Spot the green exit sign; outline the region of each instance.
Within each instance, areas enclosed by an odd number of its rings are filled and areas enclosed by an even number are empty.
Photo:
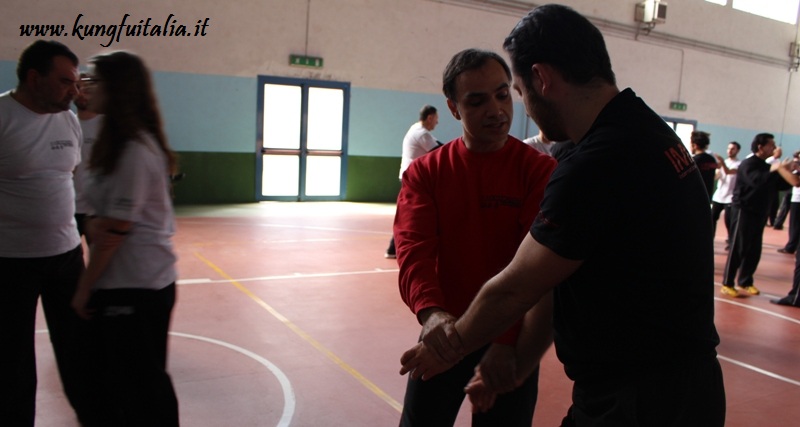
[[[687,105],[686,103],[678,102],[670,102],[670,104],[669,108],[672,110],[682,111],[686,111],[687,109]]]
[[[290,55],[289,65],[294,66],[306,67],[315,68],[323,68],[323,58],[319,57],[314,57],[298,55]]]

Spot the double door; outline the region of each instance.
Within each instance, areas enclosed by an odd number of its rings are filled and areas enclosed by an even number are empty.
[[[349,83],[260,76],[258,80],[259,90],[257,174],[256,200],[290,200],[295,201],[318,200],[342,200],[345,189],[347,133],[350,91]]]

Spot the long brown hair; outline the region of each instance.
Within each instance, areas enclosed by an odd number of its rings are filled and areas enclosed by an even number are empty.
[[[105,116],[97,139],[93,146],[89,163],[89,168],[104,175],[110,174],[115,170],[120,156],[129,141],[136,140],[140,131],[151,134],[167,157],[169,173],[174,175],[177,171],[177,157],[169,146],[164,132],[160,112],[148,69],[140,57],[124,50],[92,57],[89,62],[94,65],[94,77],[100,81],[103,86],[104,103],[102,112]]]

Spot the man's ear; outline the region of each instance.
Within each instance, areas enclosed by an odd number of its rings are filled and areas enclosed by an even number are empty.
[[[447,100],[447,104],[448,108],[453,116],[456,120],[461,120],[461,117],[458,111],[456,103],[452,101],[452,100],[448,98]]]
[[[547,96],[552,89],[554,81],[554,74],[555,70],[550,65],[542,63],[536,63],[531,66],[532,74],[531,72],[532,87],[542,96]]]

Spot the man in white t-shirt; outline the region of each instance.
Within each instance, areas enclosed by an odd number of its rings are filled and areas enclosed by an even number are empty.
[[[74,216],[75,206],[72,172],[80,161],[82,134],[77,118],[68,108],[78,92],[78,57],[60,42],[38,40],[22,51],[17,68],[18,86],[13,90],[0,94],[0,231],[0,287],[3,293],[0,299],[0,341],[4,344],[0,356],[0,425],[33,426],[35,417],[36,371],[34,344],[35,312],[40,297],[65,394],[83,425],[97,425],[95,405],[100,405],[100,399],[90,395],[94,385],[87,375],[88,367],[93,363],[87,323],[79,319],[70,305],[79,277],[84,269],[83,254]]]
[[[551,148],[553,144],[540,130],[538,135],[528,138],[523,140],[524,143],[532,147],[538,151],[544,154],[552,156],[551,152]]]
[[[419,121],[411,125],[403,140],[401,163],[399,174],[399,178],[402,186],[403,174],[413,160],[437,148],[442,145],[439,141],[435,139],[431,133],[438,124],[438,113],[436,108],[430,105],[424,105],[420,111],[419,117]],[[392,259],[396,259],[394,237],[392,237],[388,248],[385,253],[385,258]]]
[[[719,167],[717,170],[717,187],[712,196],[712,211],[713,229],[715,235],[716,225],[723,210],[725,213],[724,221],[728,234],[726,240],[726,251],[729,247],[730,240],[731,216],[731,207],[733,192],[736,180],[736,174],[738,167],[741,162],[737,157],[741,147],[738,142],[733,141],[728,144],[727,151],[728,158],[724,159],[720,156],[715,154]]]
[[[87,215],[91,213],[85,191],[86,181],[88,177],[88,165],[93,145],[98,135],[102,122],[102,116],[88,109],[89,95],[89,91],[84,90],[83,83],[79,83],[80,90],[73,101],[77,111],[77,116],[79,120],[83,136],[81,151],[81,163],[75,170],[73,179],[75,191],[75,216],[78,230],[80,235],[85,237],[89,244],[89,236],[85,233],[84,222]],[[81,79],[88,78],[87,73],[80,73]]]

